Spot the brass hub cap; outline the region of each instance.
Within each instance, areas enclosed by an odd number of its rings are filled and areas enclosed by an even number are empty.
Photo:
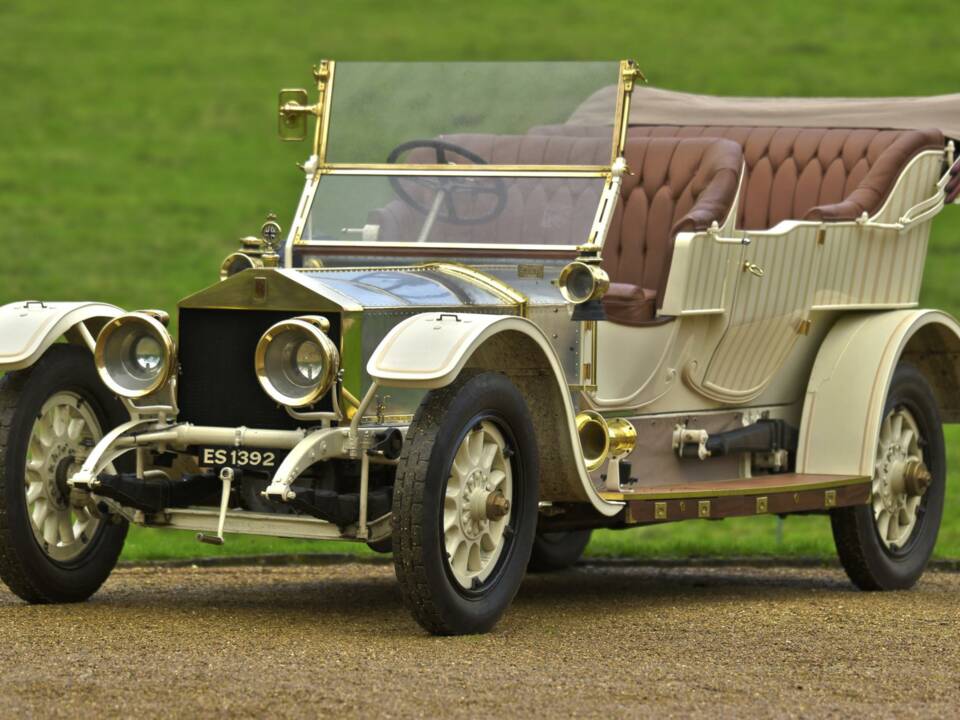
[[[919,507],[924,493],[932,480],[931,475],[923,462],[919,427],[913,415],[907,409],[901,408],[890,412],[882,422],[876,457],[872,496],[874,517],[879,537],[889,550],[898,550],[907,543],[917,523]]]
[[[71,490],[66,481],[82,464],[90,450],[103,435],[95,414],[79,395],[69,392],[60,392],[48,399],[35,422],[28,444],[24,480],[27,511],[36,541],[48,556],[58,561],[68,561],[83,553],[101,520],[89,506],[90,495]]]
[[[457,583],[468,590],[483,582],[493,571],[505,545],[505,530],[509,524],[512,495],[512,474],[506,451],[506,442],[502,434],[491,421],[483,421],[466,435],[455,456],[445,490],[443,519],[444,541],[448,564]]]

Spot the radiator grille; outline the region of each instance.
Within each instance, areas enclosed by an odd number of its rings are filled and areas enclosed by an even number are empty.
[[[281,320],[306,314],[302,312],[184,309],[180,313],[178,354],[180,366],[178,389],[180,420],[198,425],[282,429],[292,429],[303,424],[294,420],[263,391],[254,372],[254,354],[257,343],[268,328]],[[340,337],[340,320],[337,314],[326,314],[331,323],[330,336],[339,347]],[[315,406],[315,410],[331,410],[329,394]]]

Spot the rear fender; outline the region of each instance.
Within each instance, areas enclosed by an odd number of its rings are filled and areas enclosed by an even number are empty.
[[[466,367],[502,372],[510,377],[525,396],[537,432],[541,471],[541,499],[560,502],[588,502],[602,515],[611,517],[622,510],[622,504],[609,502],[600,497],[587,472],[575,424],[575,411],[564,375],[552,345],[536,325],[524,318],[513,316],[437,312],[420,314],[395,326],[373,353],[367,365],[368,374],[383,386],[433,389],[450,385]]]
[[[954,318],[942,311],[918,309],[846,316],[840,319],[827,335],[817,355],[806,393],[797,458],[797,472],[809,474],[848,474],[873,477],[876,447],[885,401],[895,369],[901,361],[910,362],[922,372],[931,386],[944,422],[960,422],[960,326]]]
[[[69,341],[90,347],[91,341],[108,320],[123,314],[122,309],[109,304],[90,302],[51,302],[29,301],[10,304],[0,307],[0,372],[8,372],[30,367],[56,342],[63,336]]]

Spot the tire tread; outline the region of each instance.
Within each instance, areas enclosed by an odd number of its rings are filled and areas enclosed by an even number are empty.
[[[17,436],[21,429],[16,423],[30,419],[17,417],[22,402],[27,402],[34,391],[31,382],[40,382],[47,376],[59,379],[72,373],[96,396],[102,413],[101,422],[104,432],[119,422],[126,413],[122,405],[100,384],[95,372],[90,354],[86,349],[68,344],[54,344],[32,367],[7,374],[0,379],[0,578],[14,594],[29,603],[44,604],[83,601],[100,587],[115,565],[122,549],[128,526],[126,522],[104,529],[90,558],[85,559],[82,566],[64,571],[81,573],[70,586],[38,574],[30,548],[25,547],[21,529],[14,520],[14,514],[20,509],[8,507],[9,482],[20,483],[22,479],[8,477],[11,444],[19,442]]]
[[[426,490],[426,480],[429,463],[445,412],[461,388],[473,375],[467,375],[460,378],[451,385],[431,392],[428,401],[422,403],[415,414],[399,461],[394,490],[394,511],[392,516],[395,572],[404,598],[416,621],[433,634],[448,634],[447,624],[438,606],[432,601],[423,560],[424,554],[421,544],[422,532],[422,499]],[[401,523],[411,523],[413,527],[401,527]]]
[[[0,577],[10,590],[22,599],[31,603],[50,603],[54,600],[47,596],[31,580],[17,554],[17,550],[11,531],[6,502],[0,502]],[[0,497],[6,497],[7,483],[11,480],[7,476],[7,454],[16,411],[21,394],[31,374],[30,370],[22,370],[0,377]]]

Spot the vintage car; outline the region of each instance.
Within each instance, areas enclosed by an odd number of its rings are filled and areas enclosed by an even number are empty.
[[[958,194],[958,99],[867,101],[719,100],[644,89],[635,63],[342,63],[326,61],[315,67],[316,102],[303,90],[281,91],[278,121],[283,140],[313,139],[302,195],[285,234],[274,217],[223,262],[217,282],[179,303],[176,340],[163,310],[128,312],[100,302],[17,302],[0,308],[0,573],[15,594],[34,603],[81,601],[97,591],[117,562],[129,524],[197,531],[202,542],[223,544],[224,532],[357,541],[392,554],[402,594],[417,622],[434,634],[488,631],[508,607],[528,569],[559,569],[577,561],[593,528],[623,528],[682,520],[799,513],[829,514],[841,562],[855,585],[866,590],[909,588],[921,576],[935,543],[944,503],[946,469],[942,423],[960,421],[960,325],[947,313],[917,307],[932,219]]]

